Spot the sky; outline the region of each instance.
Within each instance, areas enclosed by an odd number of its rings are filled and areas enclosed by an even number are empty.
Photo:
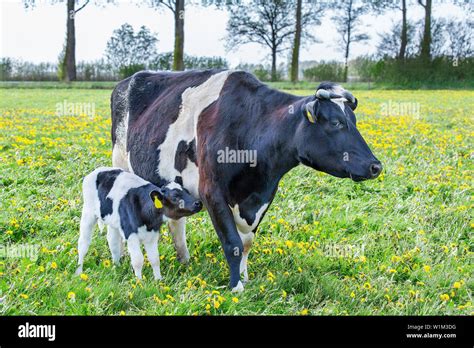
[[[66,14],[66,4],[62,2],[54,4],[47,0],[39,0],[36,8],[26,10],[21,0],[0,0],[0,57],[11,57],[33,62],[56,62],[65,40]],[[116,1],[116,5],[108,5],[98,6],[91,1],[76,17],[76,61],[89,61],[99,59],[103,57],[107,41],[114,30],[127,22],[137,30],[143,24],[156,33],[159,40],[157,47],[159,52],[173,51],[174,27],[172,12],[166,8],[157,11],[143,5],[139,7],[132,1]],[[185,14],[185,54],[204,56],[224,56],[232,68],[241,63],[269,63],[269,49],[253,44],[248,44],[226,53],[225,48],[226,26],[228,16],[226,12],[210,7],[187,6]],[[299,60],[342,60],[342,51],[338,43],[339,35],[330,19],[336,12],[329,12],[323,17],[321,26],[316,26],[310,31],[322,42],[303,46]],[[351,46],[351,57],[374,53],[380,33],[389,31],[393,23],[400,21],[401,11],[392,10],[383,15],[365,15],[362,20],[362,29],[371,36],[371,40]],[[433,17],[452,17],[465,18],[463,11],[447,1],[435,0]],[[423,18],[423,9],[418,5],[413,5],[409,10],[409,18],[415,20]],[[288,53],[283,53],[278,57],[280,62],[288,61]],[[83,4],[85,0],[80,0],[78,5]]]

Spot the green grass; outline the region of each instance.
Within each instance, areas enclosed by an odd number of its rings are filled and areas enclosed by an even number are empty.
[[[274,201],[260,227],[249,261],[250,281],[242,294],[231,294],[227,288],[228,272],[220,246],[207,213],[201,213],[189,218],[187,237],[192,258],[188,268],[179,264],[168,232],[164,227],[159,247],[163,282],[154,282],[150,265],[144,267],[145,280],[139,283],[135,280],[127,255],[119,267],[109,266],[110,257],[105,236],[96,232],[84,266],[84,279],[74,275],[77,259],[76,247],[82,199],[80,189],[81,178],[96,167],[111,164],[109,105],[110,90],[68,89],[13,89],[0,89],[0,245],[3,249],[28,244],[38,252],[38,259],[6,257],[0,259],[0,310],[2,314],[65,314],[144,315],[239,314],[384,315],[473,314],[472,298],[473,280],[472,158],[473,136],[472,107],[474,96],[473,91],[408,91],[352,90],[359,100],[358,127],[385,168],[383,175],[374,181],[359,183],[338,179],[301,166],[284,177]],[[56,116],[57,103],[70,102],[95,103],[95,115]],[[420,115],[381,115],[381,106],[389,102],[420,103]],[[311,94],[313,89],[297,89],[292,93]]]

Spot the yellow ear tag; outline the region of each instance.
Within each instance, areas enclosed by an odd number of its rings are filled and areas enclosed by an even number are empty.
[[[315,123],[315,121],[311,113],[307,110],[306,109],[307,113],[307,117],[308,119],[311,123]]]
[[[163,208],[163,204],[162,203],[158,198],[156,195],[154,198],[154,204],[157,209],[159,209]]]

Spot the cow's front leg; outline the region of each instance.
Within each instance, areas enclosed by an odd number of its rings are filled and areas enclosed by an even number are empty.
[[[186,238],[185,227],[186,223],[186,219],[184,217],[178,220],[170,220],[168,224],[171,234],[173,238],[174,245],[177,253],[177,258],[180,263],[185,264],[189,261],[190,255],[187,247]]]
[[[230,274],[230,286],[233,292],[241,292],[244,288],[242,283],[240,280],[240,268],[243,252],[243,244],[236,227],[232,213],[223,196],[214,190],[214,192],[201,195],[203,197],[214,227],[222,245],[227,262],[229,266]]]

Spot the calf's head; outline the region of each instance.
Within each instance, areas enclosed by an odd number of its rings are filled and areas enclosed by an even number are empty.
[[[156,208],[160,210],[166,216],[172,219],[178,220],[177,219],[197,213],[202,209],[202,203],[200,200],[196,200],[188,191],[176,183],[173,182],[163,187],[157,188],[150,193],[150,197],[154,203]]]
[[[332,83],[322,83],[318,88],[315,96],[304,104],[301,109],[301,118],[295,135],[298,155],[300,162],[317,170],[322,171],[334,176],[343,178],[350,177],[353,181],[358,181],[375,178],[382,172],[382,166],[380,162],[373,154],[356,127],[356,118],[354,112],[358,102],[354,96],[340,86]]]

